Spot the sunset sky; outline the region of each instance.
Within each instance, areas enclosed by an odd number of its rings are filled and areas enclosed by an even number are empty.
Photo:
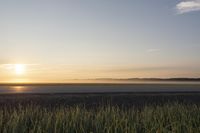
[[[200,77],[200,0],[127,0],[0,0],[0,82],[67,82],[71,79],[115,78],[147,78],[154,77],[158,78],[181,77]]]

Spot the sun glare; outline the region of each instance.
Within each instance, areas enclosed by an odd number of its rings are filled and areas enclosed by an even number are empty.
[[[15,69],[15,73],[18,75],[21,75],[25,73],[25,70],[26,68],[24,64],[15,64],[14,69]]]

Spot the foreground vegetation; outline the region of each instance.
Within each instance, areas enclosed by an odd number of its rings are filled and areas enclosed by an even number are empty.
[[[170,103],[162,106],[145,106],[142,108],[124,108],[116,106],[108,105],[88,109],[83,106],[65,107],[60,106],[52,108],[48,108],[42,107],[38,105],[31,105],[24,107],[20,105],[13,108],[4,107],[0,109],[0,129],[2,133],[28,133],[26,132],[35,133],[40,133],[44,132],[49,133],[53,132],[62,133],[115,133],[129,133],[140,132],[138,133],[146,132],[150,133],[161,132],[176,132],[181,133],[196,132],[200,132],[200,107],[194,104],[192,105],[185,105],[177,103],[171,104]]]
[[[107,93],[103,94],[4,94],[0,95],[0,133],[146,133],[144,132],[151,133],[195,133],[200,132],[200,93],[122,93],[112,94]]]

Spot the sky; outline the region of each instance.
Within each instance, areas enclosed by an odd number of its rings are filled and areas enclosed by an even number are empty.
[[[120,78],[163,78],[186,77],[200,77],[200,26],[200,0],[118,0],[16,0],[1,0],[0,3],[0,67],[0,82],[66,82],[72,79]]]

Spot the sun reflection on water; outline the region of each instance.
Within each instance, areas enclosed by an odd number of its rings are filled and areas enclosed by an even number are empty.
[[[16,93],[21,93],[25,91],[26,87],[22,86],[14,86],[10,87],[14,90],[12,91]]]

